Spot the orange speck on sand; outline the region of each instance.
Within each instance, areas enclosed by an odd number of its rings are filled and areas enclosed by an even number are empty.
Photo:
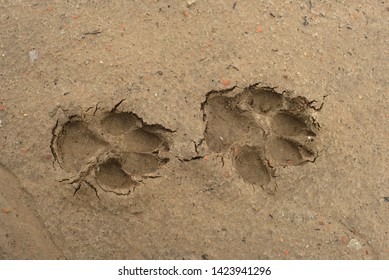
[[[275,165],[275,161],[274,161],[270,159],[268,159],[267,162],[270,167],[273,167]]]
[[[79,17],[78,15],[74,15],[73,18],[73,19],[77,20]]]
[[[238,150],[239,149],[235,148],[233,150],[233,155],[236,156],[238,155]]]
[[[189,11],[183,11],[183,15],[187,17],[189,16]]]
[[[258,25],[256,29],[256,33],[257,31],[258,33],[263,32],[263,29],[261,25]]]
[[[347,243],[348,245],[349,241],[348,237],[344,236],[342,237],[341,238],[341,242],[346,245]]]
[[[51,6],[48,6],[47,9],[47,11],[53,11],[55,9]]]
[[[5,106],[0,104],[0,111],[1,111],[5,110]]]
[[[11,210],[8,208],[2,208],[1,211],[6,214],[10,213]]]
[[[124,24],[121,24],[120,27],[120,29],[125,30],[126,30],[126,28]]]
[[[356,20],[360,19],[360,14],[357,12],[356,11],[353,15],[353,18]]]
[[[228,86],[232,83],[231,82],[230,80],[224,80],[224,79],[221,81],[224,86]]]
[[[287,160],[287,164],[290,165],[294,165],[294,161],[292,160]]]
[[[283,253],[283,254],[287,256],[289,253],[289,251],[288,250],[284,250]]]
[[[208,156],[204,156],[204,160],[207,160],[205,161],[209,160],[209,157]]]

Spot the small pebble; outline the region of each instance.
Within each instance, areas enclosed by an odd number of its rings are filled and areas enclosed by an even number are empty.
[[[36,50],[33,50],[29,51],[29,57],[31,62],[33,62],[38,59],[38,52]]]
[[[307,16],[304,16],[303,19],[303,25],[306,26],[310,23],[309,22]]]
[[[187,0],[187,6],[189,7],[194,4],[195,4],[197,0]]]
[[[350,240],[347,246],[347,247],[351,249],[358,250],[362,249],[363,246],[360,243],[357,239],[354,238]]]

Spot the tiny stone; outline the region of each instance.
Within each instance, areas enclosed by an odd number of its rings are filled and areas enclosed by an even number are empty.
[[[33,62],[38,59],[38,54],[36,50],[33,50],[29,51],[29,57],[31,62]]]
[[[187,0],[187,6],[189,7],[195,3],[196,3],[197,0]]]
[[[309,22],[307,16],[304,16],[303,19],[303,25],[306,26],[310,23]]]
[[[351,249],[358,250],[362,249],[363,246],[362,246],[358,240],[354,238],[355,239],[351,239],[348,244],[347,247]]]

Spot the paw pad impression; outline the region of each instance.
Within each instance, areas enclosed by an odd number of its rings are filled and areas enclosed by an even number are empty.
[[[310,162],[314,162],[318,155],[317,143],[317,134],[320,127],[311,114],[312,109],[308,100],[300,96],[292,98],[285,93],[281,94],[268,87],[259,87],[255,85],[249,87],[238,93],[234,93],[233,89],[228,91],[215,91],[208,94],[203,106],[204,119],[206,123],[204,138],[209,148],[213,152],[230,155],[237,172],[245,182],[264,187],[271,182],[274,169],[278,166],[295,166]]]
[[[83,183],[94,188],[97,194],[97,187],[103,191],[121,195],[126,195],[132,192],[143,178],[152,177],[157,170],[169,160],[163,155],[170,149],[166,137],[171,131],[159,125],[151,125],[144,123],[140,117],[130,112],[119,112],[115,111],[92,115],[88,117],[82,117],[81,114],[68,117],[62,124],[57,123],[53,131],[53,136],[51,147],[54,157],[62,169],[75,175],[74,179],[68,181],[77,185],[76,192]]]

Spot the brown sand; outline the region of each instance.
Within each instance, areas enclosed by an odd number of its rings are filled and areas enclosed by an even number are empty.
[[[186,1],[71,1],[0,1],[0,150],[0,259],[7,259],[205,259],[389,259],[388,213],[389,207],[388,139],[389,7],[386,2],[334,1],[197,1],[189,7]]]

